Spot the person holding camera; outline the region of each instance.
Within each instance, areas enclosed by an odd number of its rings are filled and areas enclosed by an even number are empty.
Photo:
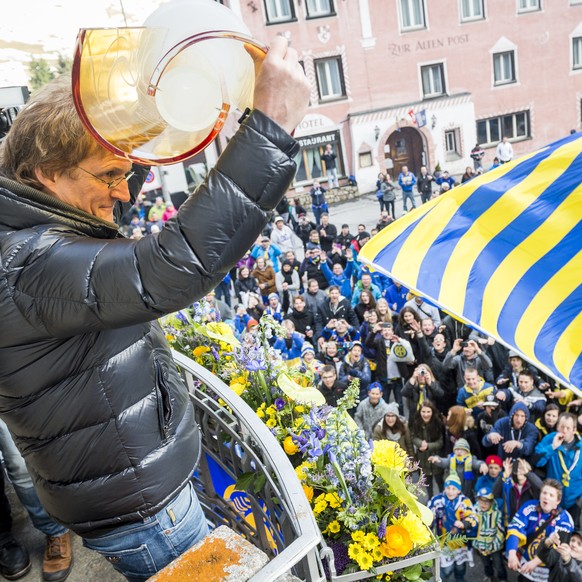
[[[447,354],[443,363],[445,368],[455,372],[457,380],[457,386],[462,386],[465,380],[464,375],[467,368],[471,367],[477,369],[479,375],[489,382],[493,380],[492,371],[492,361],[488,356],[481,348],[478,343],[473,340],[466,341],[458,337],[454,341],[451,349]]]
[[[564,532],[555,532],[546,538],[537,551],[537,555],[547,567],[549,570],[548,582],[582,582],[582,530],[576,530],[571,535]]]
[[[402,392],[402,396],[407,400],[410,423],[416,412],[425,401],[428,400],[435,403],[443,399],[444,393],[439,383],[435,378],[429,366],[425,364],[421,364],[415,368],[413,373],[404,386]]]

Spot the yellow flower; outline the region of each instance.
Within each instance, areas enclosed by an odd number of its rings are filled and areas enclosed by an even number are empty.
[[[361,556],[364,552],[364,550],[361,545],[357,543],[354,543],[349,545],[348,552],[348,556],[353,560],[357,561],[360,555]],[[353,538],[353,533],[352,536]]]
[[[291,456],[295,454],[299,451],[299,447],[297,446],[293,440],[293,439],[290,435],[285,438],[285,439],[283,443],[283,447],[286,453]]]
[[[325,501],[317,501],[315,505],[313,510],[316,515],[322,512],[326,509],[327,509],[328,505]]]
[[[270,416],[275,416],[277,411],[274,405],[270,405],[266,410],[266,413]]]
[[[404,469],[406,465],[407,456],[405,451],[396,442],[388,440],[382,440],[378,441],[374,441],[374,447],[371,458],[372,464],[394,469]]]
[[[239,396],[246,390],[246,384],[235,382],[230,384],[230,388]]]
[[[380,542],[376,534],[372,533],[367,533],[361,543],[364,548],[369,551],[372,550],[380,545]]]
[[[262,419],[263,417],[264,419],[265,415],[264,411],[260,408],[256,411],[257,416]]]
[[[328,524],[327,529],[328,532],[334,534],[339,533],[341,526],[340,524],[336,519]]]
[[[325,496],[325,500],[329,503],[330,507],[335,509],[336,508],[340,507],[342,502],[340,497],[339,497],[337,493],[327,493]]]
[[[304,483],[302,483],[302,487],[305,494],[309,502],[311,502],[313,498],[314,492],[312,487]]]
[[[237,375],[230,378],[230,385],[234,384],[232,383],[237,383],[246,384],[247,382],[247,380],[244,375]]]
[[[408,531],[399,525],[392,525],[386,528],[385,540],[380,547],[385,557],[390,558],[406,556],[412,549],[413,545],[411,537]]]
[[[300,481],[305,481],[307,472],[314,467],[314,463],[311,463],[307,461],[302,462],[299,466],[295,468],[295,472],[297,476]]]
[[[363,570],[368,570],[372,567],[373,563],[373,561],[372,556],[368,553],[362,552],[356,559],[357,562],[359,567]]]
[[[270,428],[273,428],[277,426],[277,422],[276,419],[272,418],[269,418],[266,422],[265,424]]]
[[[294,412],[298,414],[303,414],[305,411],[305,407],[302,405],[298,405],[293,408]]]
[[[408,531],[415,546],[421,546],[427,544],[433,539],[430,531],[418,516],[409,511],[404,515],[392,521],[394,524],[399,525]]]
[[[383,560],[384,556],[382,551],[380,547],[375,547],[372,551],[371,553],[372,557],[375,562],[379,562]]]
[[[360,530],[357,531],[352,533],[351,536],[355,543],[356,542],[361,542],[364,540],[365,536],[364,532]]]
[[[197,346],[193,351],[193,356],[197,358],[210,351],[210,348],[206,346]]]
[[[167,341],[172,342],[175,340],[175,336],[174,336],[171,334],[166,334],[166,337]]]

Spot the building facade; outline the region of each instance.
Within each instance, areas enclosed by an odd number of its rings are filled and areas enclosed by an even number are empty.
[[[297,193],[309,188],[315,178],[325,182],[325,166],[320,157],[326,144],[331,143],[338,156],[340,176],[355,175],[362,191],[374,190],[378,173],[387,171],[396,177],[404,164],[416,173],[422,164],[458,175],[471,165],[470,152],[477,142],[485,150],[484,167],[492,165],[496,146],[507,135],[517,157],[581,128],[582,76],[582,0],[223,0],[243,18],[255,38],[267,43],[276,35],[284,35],[298,52],[312,89],[309,111],[294,135],[302,145],[294,188]]]

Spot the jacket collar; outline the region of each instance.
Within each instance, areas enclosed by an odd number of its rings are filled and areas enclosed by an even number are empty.
[[[94,236],[100,238],[113,238],[120,236],[117,223],[107,221],[85,212],[59,200],[50,195],[7,178],[0,176],[0,215],[4,225],[17,229],[30,228],[43,224],[58,224],[71,227],[89,236]]]

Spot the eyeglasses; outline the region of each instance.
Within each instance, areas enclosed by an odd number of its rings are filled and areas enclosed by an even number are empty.
[[[130,178],[135,175],[135,171],[130,171],[119,177],[109,182],[82,168],[78,166],[76,167],[100,182],[105,184],[109,190],[113,189],[120,185],[124,180],[129,181]]]

